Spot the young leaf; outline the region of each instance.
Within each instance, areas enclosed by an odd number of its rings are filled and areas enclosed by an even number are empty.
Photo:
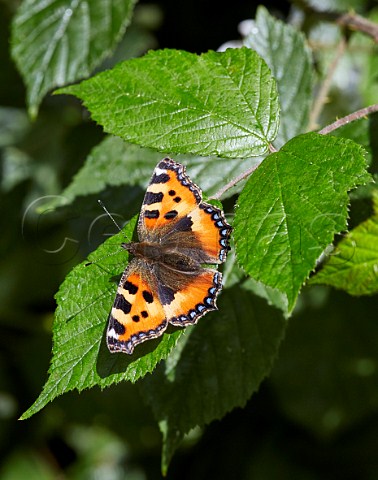
[[[31,116],[36,116],[40,102],[47,91],[55,87],[76,81],[80,78],[87,76],[100,61],[110,53],[123,34],[130,20],[135,0],[93,0],[89,2],[83,2],[68,0],[47,1],[33,0],[24,0],[18,10],[13,22],[12,35],[12,55],[22,75],[27,86],[27,99]]]
[[[370,295],[378,293],[378,194],[373,195],[374,207],[374,213],[372,217],[359,225],[347,234],[340,242],[332,253],[327,262],[320,272],[310,280],[310,283],[317,284],[327,284],[346,291],[352,295]]]
[[[275,141],[275,146],[280,147],[290,139],[306,130],[312,98],[311,92],[312,86],[312,62],[310,50],[303,34],[292,27],[271,16],[265,7],[260,6],[257,11],[256,20],[250,34],[244,39],[244,44],[254,50],[265,60],[272,72],[277,84],[281,109],[281,121],[277,137]]]
[[[136,219],[134,218],[123,231],[104,242],[88,259],[93,263],[86,267],[85,262],[75,267],[62,284],[56,296],[58,305],[53,328],[53,355],[48,379],[39,397],[33,405],[22,415],[21,419],[29,418],[57,396],[74,389],[81,390],[97,385],[105,387],[123,380],[134,382],[139,378],[152,371],[160,360],[166,357],[183,331],[178,329],[171,333],[166,333],[160,338],[139,346],[131,356],[123,354],[111,354],[106,347],[104,334],[106,329],[108,316],[114,299],[118,279],[127,264],[127,253],[119,245],[125,241],[125,236],[130,240],[135,227]]]
[[[366,173],[366,164],[361,147],[349,140],[309,133],[295,138],[287,143],[280,151],[268,157],[264,161],[249,179],[239,199],[234,222],[234,238],[239,263],[250,276],[263,283],[286,294],[288,301],[288,312],[292,311],[301,286],[315,266],[316,261],[327,245],[331,243],[335,234],[345,229],[346,225],[348,198],[347,191],[370,180],[370,175]]]
[[[152,375],[145,378],[141,384],[143,395],[151,406],[158,421],[164,437],[162,468],[166,473],[170,459],[185,433],[197,425],[202,426],[216,419],[222,418],[226,413],[237,406],[243,406],[270,371],[284,333],[286,322],[278,311],[267,307],[265,303],[253,296],[238,285],[223,291],[218,303],[219,311],[210,314],[193,329],[188,330],[166,361],[165,365],[161,365]]]
[[[230,158],[257,156],[266,152],[269,144],[275,137],[278,127],[278,102],[275,82],[265,62],[251,49],[243,48],[217,52],[211,51],[199,56],[183,51],[170,50],[152,51],[143,57],[123,62],[110,71],[103,72],[79,84],[61,89],[57,93],[70,93],[82,99],[96,121],[102,125],[106,131],[122,137],[128,141],[165,152],[190,153],[202,155],[214,155]]]

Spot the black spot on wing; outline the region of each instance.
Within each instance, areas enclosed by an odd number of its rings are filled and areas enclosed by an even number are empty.
[[[114,303],[114,308],[119,309],[124,313],[127,314],[129,314],[131,310],[131,305],[124,297],[124,296],[118,293],[117,294]]]
[[[159,217],[159,211],[157,210],[145,210],[144,213],[144,217],[150,219],[158,219]]]
[[[154,193],[156,192],[151,192],[147,191],[144,198],[144,202],[142,202],[146,205],[149,205],[157,203],[161,203],[163,199],[164,195],[162,192]]]
[[[153,301],[153,295],[149,292],[146,290],[144,290],[142,294],[143,296],[143,297],[147,303],[152,303]]]
[[[116,334],[118,335],[122,335],[124,334],[126,330],[123,324],[122,324],[118,321],[111,315],[109,321],[109,329],[113,328]]]
[[[164,173],[158,175],[154,174],[151,180],[150,184],[153,184],[166,183],[170,180],[170,176],[168,174]]]
[[[175,218],[178,214],[179,213],[175,210],[170,210],[172,211],[167,212],[164,216],[165,219],[170,220]]]
[[[130,294],[135,295],[137,293],[138,289],[138,287],[130,281],[126,280],[126,281],[123,286],[124,289],[127,290]]]

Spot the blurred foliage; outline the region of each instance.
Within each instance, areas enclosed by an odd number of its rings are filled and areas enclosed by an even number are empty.
[[[0,478],[5,479],[105,478],[114,479],[160,479],[161,436],[140,386],[123,382],[106,390],[92,389],[82,393],[72,392],[57,399],[28,421],[16,421],[38,396],[45,381],[50,358],[53,315],[56,307],[53,297],[69,271],[102,242],[108,225],[99,225],[88,239],[90,223],[98,216],[97,191],[57,210],[38,214],[38,208],[50,202],[61,205],[60,196],[91,151],[104,138],[101,130],[92,123],[73,98],[46,96],[34,122],[28,120],[25,88],[9,54],[10,25],[19,1],[0,1],[0,175],[1,260],[0,281]],[[168,472],[168,478],[193,479],[217,478],[264,479],[375,479],[378,466],[378,365],[377,296],[354,298],[322,285],[306,288],[300,298],[271,376],[248,402],[245,408],[233,411],[204,430],[194,429],[186,437]],[[150,48],[174,47],[204,52],[236,36],[236,22],[255,16],[256,3],[234,2],[231,10],[221,11],[218,3],[181,5],[176,2],[162,1],[153,5],[142,3],[137,5],[129,28],[112,56],[107,58],[98,70],[108,68],[121,60],[140,55]],[[317,121],[324,126],[339,116],[377,101],[377,45],[366,35],[348,32],[348,46],[333,76],[327,102]],[[277,7],[267,2],[266,6],[302,29],[308,38],[317,69],[316,90],[328,72],[343,31],[333,23],[322,21],[316,12],[280,2]],[[344,128],[343,136],[354,139],[369,149],[371,173],[377,174],[377,115]],[[108,185],[102,193],[102,200],[118,198],[110,208],[128,217],[137,212],[142,192],[137,188],[125,213],[124,192]],[[367,189],[352,196],[350,225],[356,225],[372,216],[371,200]],[[327,11],[344,11],[352,2],[324,0],[296,3]],[[371,1],[353,0],[353,7],[366,18],[377,19]]]

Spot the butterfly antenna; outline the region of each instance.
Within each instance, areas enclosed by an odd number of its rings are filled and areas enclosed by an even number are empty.
[[[103,209],[110,218],[114,224],[120,232],[122,231],[121,227],[118,225],[114,218],[107,209],[106,207],[101,200],[98,200],[98,202]]]
[[[121,228],[115,220],[111,213],[108,210],[102,201],[99,198],[98,202],[99,204],[112,221],[116,227],[121,233],[122,231],[122,229]],[[106,258],[106,257],[118,254],[118,252],[114,252],[106,255],[98,260],[101,260],[102,258]],[[87,266],[88,266],[94,263],[95,262],[89,262],[84,265]]]

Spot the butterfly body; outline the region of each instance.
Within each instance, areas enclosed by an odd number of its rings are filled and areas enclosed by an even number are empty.
[[[216,309],[216,298],[221,288],[221,273],[214,269],[202,266],[206,264],[219,264],[224,262],[229,247],[228,242],[231,228],[226,221],[223,212],[215,206],[202,202],[201,190],[188,178],[182,165],[168,158],[163,160],[157,165],[145,195],[138,223],[138,242],[123,243],[122,247],[134,256],[121,278],[112,310],[109,317],[107,336],[107,344],[110,352],[132,353],[136,345],[149,339],[158,337],[164,332],[168,324],[183,326],[196,323],[206,312]]]

